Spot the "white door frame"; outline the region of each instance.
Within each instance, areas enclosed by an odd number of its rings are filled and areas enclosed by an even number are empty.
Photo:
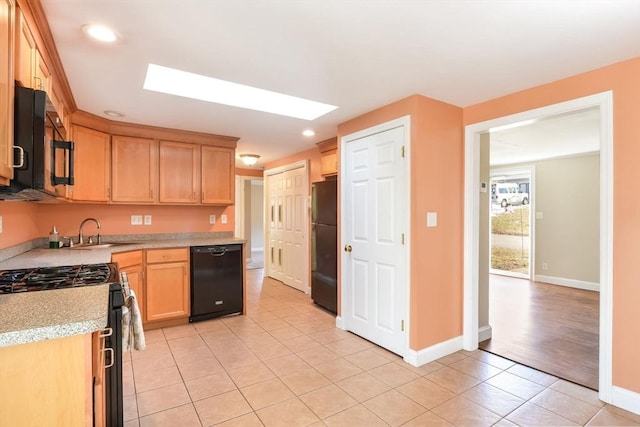
[[[308,224],[304,239],[305,257],[306,255],[305,263],[309,266],[310,254],[310,222],[309,218],[310,196],[309,160],[301,160],[296,162],[270,169],[264,171],[264,225],[264,240],[265,250],[264,277],[271,276],[270,264],[267,260],[267,246],[270,241],[270,233],[269,220],[268,216],[270,211],[270,183],[269,176],[276,175],[294,169],[304,168],[304,173],[306,209],[304,209],[304,213],[303,224]],[[305,294],[310,294],[310,268],[306,276]]]
[[[613,97],[612,91],[600,93],[466,126],[465,131],[465,170],[464,255],[463,347],[466,351],[478,349],[478,297],[479,259],[478,255],[479,235],[479,209],[480,133],[487,131],[489,128],[595,106],[599,107],[600,116],[600,309],[599,368],[599,399],[611,404],[613,388],[612,379],[613,274]]]
[[[402,126],[405,128],[405,138],[404,142],[406,162],[402,179],[405,187],[403,196],[406,202],[405,227],[405,237],[404,256],[407,261],[405,266],[406,284],[405,313],[405,348],[402,356],[406,359],[410,349],[410,332],[411,324],[410,320],[411,270],[411,194],[410,178],[411,174],[411,117],[407,115],[348,135],[342,136],[340,140],[340,165],[346,165],[346,144],[351,141]],[[345,275],[344,269],[348,262],[346,252],[342,250],[347,240],[347,234],[345,229],[342,225],[340,229],[338,246],[341,253],[341,261],[339,265],[341,312],[336,318],[336,326],[341,329],[349,330],[343,314],[347,303],[348,293],[343,279]],[[347,206],[344,198],[345,192],[342,187],[345,182],[340,178],[340,206]],[[346,224],[345,210],[340,208],[340,224]]]

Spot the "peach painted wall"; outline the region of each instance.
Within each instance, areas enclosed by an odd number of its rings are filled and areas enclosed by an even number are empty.
[[[640,194],[638,190],[640,181],[640,83],[640,57],[630,60],[471,106],[464,109],[464,124],[468,125],[609,90],[613,92],[614,175],[613,262],[613,384],[640,394],[640,305]]]
[[[263,177],[263,170],[259,169],[239,168],[235,168],[235,176],[240,176]]]
[[[265,164],[265,170],[276,168],[300,161],[305,160],[309,160],[309,172],[310,182],[322,181],[323,179],[320,173],[321,167],[321,156],[318,148],[313,148],[308,150],[294,154],[272,162]]]
[[[6,202],[0,201],[0,216],[2,216],[3,226],[3,230],[0,236],[0,249],[16,245],[42,236],[40,230],[37,213],[38,205],[30,202]]]
[[[411,171],[410,181],[411,215],[410,234],[411,252],[410,307],[410,347],[416,351],[461,335],[462,330],[463,198],[463,140],[461,108],[418,95],[414,95],[366,114],[338,126],[338,141],[344,136],[407,115],[411,116],[411,143],[410,147]],[[438,227],[426,228],[426,212],[438,212]]]
[[[125,234],[143,234],[234,231],[234,207],[146,206],[77,204],[62,203],[58,204],[41,204],[29,202],[0,202],[0,213],[3,217],[4,231],[0,236],[0,249],[39,237],[46,237],[54,224],[62,236],[77,236],[80,223],[84,218],[95,217],[101,224],[100,235]],[[152,215],[152,225],[147,226],[141,225],[134,226],[130,224],[130,215]],[[228,216],[228,224],[223,224],[219,221],[214,225],[209,224],[209,214],[214,214],[219,218],[222,213]],[[95,226],[89,223],[85,226],[85,234],[95,234]]]

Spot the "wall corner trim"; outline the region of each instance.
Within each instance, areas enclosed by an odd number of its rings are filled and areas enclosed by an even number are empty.
[[[420,350],[416,350],[408,349],[404,358],[404,361],[415,367],[420,366],[461,350],[463,347],[462,335]]]
[[[611,404],[618,407],[636,414],[640,416],[640,393],[639,393],[622,388],[621,387],[613,386],[611,392]]]

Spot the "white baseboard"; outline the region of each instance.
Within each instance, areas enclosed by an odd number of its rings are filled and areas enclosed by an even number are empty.
[[[640,415],[640,393],[634,392],[617,386],[613,386],[611,396],[611,404],[633,413]]]
[[[549,276],[541,275],[535,275],[534,280],[537,282],[539,282],[557,285],[574,288],[593,291],[600,292],[600,287],[598,283],[582,281],[577,280],[558,277]]]
[[[463,336],[459,336],[451,339],[417,351],[409,349],[403,360],[411,365],[417,367],[453,353],[462,349],[463,347]]]
[[[492,336],[492,329],[490,325],[486,325],[478,328],[478,342],[481,342],[490,339]]]
[[[340,316],[336,316],[336,327],[342,330],[346,330],[346,326],[344,322],[344,319]]]

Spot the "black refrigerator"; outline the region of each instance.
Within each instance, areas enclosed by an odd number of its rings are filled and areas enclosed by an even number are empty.
[[[337,311],[337,181],[334,179],[312,183],[312,230],[311,297],[315,303],[336,314]]]

